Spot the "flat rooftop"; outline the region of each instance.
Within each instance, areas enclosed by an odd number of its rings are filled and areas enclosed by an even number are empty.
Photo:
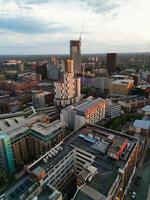
[[[35,132],[39,133],[44,136],[47,136],[58,130],[60,128],[64,126],[64,123],[59,120],[57,120],[49,124],[45,123],[42,123],[40,122],[32,126],[31,130],[35,131]]]
[[[89,108],[94,106],[100,103],[100,102],[104,102],[105,100],[101,98],[96,98],[98,99],[88,99],[84,102],[74,107],[74,109],[82,112],[86,112]]]
[[[143,109],[144,112],[150,112],[150,105],[146,105]]]
[[[59,191],[55,190],[54,190],[47,185],[44,185],[42,188],[42,189],[41,193],[37,196],[37,200],[49,200],[47,199],[57,200],[61,195],[61,193]]]
[[[150,129],[150,120],[135,120],[133,124],[134,127],[137,128],[148,129],[146,130]]]
[[[18,181],[15,185],[11,187],[9,191],[5,193],[6,195],[6,199],[9,200],[15,200],[19,199],[20,196],[25,194],[24,199],[26,195],[27,198],[28,192],[32,192],[35,188],[39,186],[39,185],[38,181],[34,178],[26,175],[27,176],[25,176]]]
[[[130,98],[128,99],[120,100],[121,102],[130,103],[138,102],[139,100],[139,102],[142,101],[149,100],[145,97],[143,97],[139,96],[139,97]]]
[[[45,159],[47,156],[47,162],[45,163],[42,158],[37,162],[31,166],[30,171],[34,170],[36,167],[40,166],[46,170],[51,168],[55,165],[59,163],[64,157],[65,156],[75,148],[78,148],[83,150],[95,156],[95,160],[93,164],[92,165],[98,169],[98,173],[93,180],[88,185],[104,195],[107,195],[113,183],[117,176],[119,171],[118,170],[124,168],[138,140],[137,139],[120,133],[112,130],[105,129],[105,128],[94,125],[89,125],[89,124],[82,127],[76,131],[71,134],[68,138],[64,140],[62,144],[60,145],[62,148],[56,155],[51,158],[48,157],[49,153],[45,154]],[[124,151],[119,160],[116,160],[110,157],[109,157],[107,153],[111,146],[113,142],[117,137],[117,144],[121,145],[126,141],[128,142],[128,146]],[[84,138],[84,136],[83,136],[86,132],[90,134],[94,134],[98,136],[99,136],[99,140],[97,141],[93,138]]]
[[[133,83],[135,81],[131,79],[118,79],[114,81],[111,83],[118,84],[126,84]]]
[[[26,118],[26,120],[24,116],[15,117],[6,119],[1,119],[0,122],[0,134],[3,133],[9,134],[10,138],[17,136],[19,134],[23,134],[24,131],[29,129],[29,125],[33,124],[38,121],[36,120],[40,120],[46,115],[42,114],[38,114],[40,115],[36,115],[30,118]]]

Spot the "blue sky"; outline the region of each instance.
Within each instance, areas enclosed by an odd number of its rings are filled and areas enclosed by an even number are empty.
[[[0,54],[46,54],[69,53],[69,40],[74,39],[78,39],[83,26],[82,43],[82,53],[95,53],[118,52],[133,52],[146,51],[150,43],[150,28],[149,24],[150,14],[150,0],[0,0]]]

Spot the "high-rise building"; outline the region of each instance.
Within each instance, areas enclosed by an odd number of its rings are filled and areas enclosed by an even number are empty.
[[[79,101],[80,99],[80,78],[75,78],[74,75],[74,71],[73,60],[71,59],[66,59],[68,60],[64,61],[64,70],[65,71],[61,72],[60,80],[58,82],[54,82],[55,91],[55,95],[54,100],[55,105],[60,106],[58,105],[62,106],[72,104]]]
[[[60,73],[63,69],[62,70],[63,66],[63,62],[60,58],[59,60],[56,56],[51,56],[49,61],[48,64],[47,69],[47,73],[48,79],[52,80],[53,81],[58,81],[60,77]]]
[[[73,60],[74,64],[74,70],[75,74],[76,74],[81,72],[81,41],[79,40],[71,40],[70,43],[70,55]]]
[[[107,56],[107,69],[110,74],[115,72],[116,71],[117,57],[117,53],[108,53]]]
[[[42,75],[42,80],[47,79],[47,63],[43,63],[41,64],[40,62],[36,68],[36,73]]]

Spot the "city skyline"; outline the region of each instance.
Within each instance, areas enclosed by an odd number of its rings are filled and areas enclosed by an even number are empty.
[[[82,53],[95,53],[118,52],[145,52],[149,50],[149,37],[150,29],[148,25],[150,2],[147,0],[108,0],[67,0],[64,2],[61,0],[56,1],[52,0],[45,0],[41,1],[37,0],[2,0],[0,3],[0,55],[9,54],[57,54],[55,53],[65,54],[69,54],[68,46],[69,40],[79,39],[80,33],[83,28],[82,41]]]

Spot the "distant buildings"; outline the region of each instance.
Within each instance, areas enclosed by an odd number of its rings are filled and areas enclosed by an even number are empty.
[[[64,63],[64,70],[61,74],[60,80],[58,82],[54,82],[55,91],[55,95],[54,100],[55,105],[59,106],[63,106],[72,104],[79,101],[80,99],[80,92],[81,88],[80,83],[80,78],[75,78],[74,69],[73,60],[71,59],[67,59]]]
[[[93,84],[94,87],[101,90],[102,92],[110,90],[109,89],[109,87],[112,81],[113,83],[114,79],[115,78],[110,77],[106,77],[100,76],[98,77],[94,77]]]
[[[33,90],[32,93],[32,101],[34,105],[34,106],[38,108],[39,107],[43,107],[47,105],[47,106],[52,104],[53,100],[53,96],[51,92],[39,90]]]
[[[76,74],[81,72],[81,41],[79,40],[71,40],[70,43],[70,55],[73,60],[74,64],[74,70],[75,74]]]
[[[38,83],[41,79],[39,75],[33,74],[31,75],[23,75],[25,76],[21,75],[20,75],[18,80],[14,81],[15,80],[4,80],[0,81],[0,89],[7,91],[13,92],[16,93],[20,91],[26,91],[37,87]]]
[[[55,56],[51,56],[47,66],[47,75],[49,80],[54,81],[59,81],[60,77],[61,71],[64,71],[64,65],[63,60],[59,59]]]
[[[134,98],[121,100],[118,101],[118,103],[122,108],[124,111],[130,112],[135,111],[140,108],[144,107],[145,105],[150,104],[150,100],[148,98],[142,97],[138,97]]]
[[[12,97],[8,95],[1,96],[0,99],[0,109],[1,113],[6,113],[15,112],[20,110],[24,108],[22,107],[26,104],[31,103],[32,99],[31,95],[28,93],[22,93],[24,94],[20,94]]]
[[[41,63],[37,65],[36,68],[36,73],[42,75],[42,80],[44,80],[48,78],[47,71],[47,63]]]
[[[70,129],[76,130],[77,129],[86,123],[90,123],[93,124],[105,118],[105,100],[101,98],[96,98],[98,99],[88,99],[85,101],[79,104],[80,105],[71,106],[64,108],[61,112],[61,120],[66,124],[64,125]]]
[[[10,59],[12,60],[8,60],[2,64],[9,66],[18,65],[22,63],[22,61],[20,60],[14,59]]]
[[[119,80],[116,80],[110,83],[110,93],[113,94],[124,95],[128,95],[131,89],[133,88],[134,84],[134,80],[126,79],[122,79],[124,80],[117,79]]]
[[[111,74],[115,72],[116,71],[117,59],[117,54],[115,53],[108,53],[107,56],[107,69],[109,74]]]

